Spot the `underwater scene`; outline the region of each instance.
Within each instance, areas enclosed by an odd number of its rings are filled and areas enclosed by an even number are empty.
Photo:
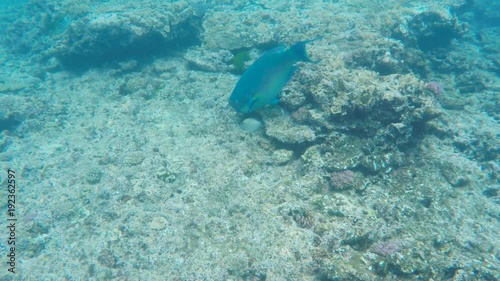
[[[500,0],[177,0],[4,0],[0,2],[0,172],[0,280],[106,280],[239,281],[500,280]]]

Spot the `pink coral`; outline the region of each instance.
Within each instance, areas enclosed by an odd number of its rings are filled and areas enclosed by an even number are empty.
[[[408,242],[401,240],[392,240],[394,241],[390,241],[380,242],[376,244],[375,244],[371,247],[370,251],[378,255],[383,256],[390,256],[395,253],[400,251],[408,246]]]
[[[353,187],[353,186],[355,182],[355,174],[353,171],[349,170],[342,170],[344,171],[333,172],[331,175],[330,180],[333,188],[341,190],[346,189]]]
[[[440,97],[441,95],[444,91],[444,89],[440,83],[432,81],[433,82],[429,82],[426,86],[426,88],[431,90],[434,94],[436,97]]]

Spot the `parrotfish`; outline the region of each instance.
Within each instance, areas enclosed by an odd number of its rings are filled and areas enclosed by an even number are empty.
[[[251,65],[248,68],[243,74],[237,83],[229,99],[229,103],[237,112],[244,113],[249,113],[266,106],[278,103],[281,90],[292,77],[298,67],[296,63],[301,61],[317,63],[319,61],[312,61],[309,57],[306,51],[306,44],[322,38],[320,37],[315,39],[298,42],[287,49],[284,45],[274,48],[266,52]]]

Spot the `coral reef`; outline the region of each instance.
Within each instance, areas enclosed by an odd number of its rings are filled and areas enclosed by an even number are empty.
[[[360,179],[359,175],[358,175],[354,172],[350,170],[343,170],[341,171],[337,171],[332,173],[330,177],[330,181],[331,187],[334,190],[343,190],[350,189],[350,188],[363,186],[363,182]],[[362,188],[357,188],[360,189]]]
[[[425,11],[415,15],[408,21],[406,25],[400,24],[395,27],[393,33],[394,38],[402,40],[406,46],[417,48],[425,52],[440,48],[448,47],[453,39],[462,37],[466,30],[464,25],[459,23],[457,19],[446,14],[432,11]]]
[[[269,137],[278,141],[282,143],[293,144],[300,144],[306,142],[313,142],[316,138],[315,132],[309,127],[304,125],[300,125],[293,123],[290,117],[285,115],[272,118],[266,120],[265,125],[265,134]]]
[[[142,163],[145,157],[144,156],[140,151],[135,151],[137,152],[132,152],[126,155],[123,160],[124,164],[129,166],[133,166],[138,165]]]
[[[230,65],[231,61],[234,60],[234,56],[227,50],[222,50],[214,51],[208,50],[203,47],[195,47],[189,49],[184,56],[184,57],[189,64],[191,68],[204,71],[217,72],[225,72],[229,71],[233,69]]]
[[[496,1],[364,1],[253,1],[237,0],[141,1],[73,1],[33,0],[23,9],[9,9],[10,24],[0,23],[7,31],[0,45],[0,102],[8,106],[0,115],[0,163],[15,170],[21,181],[22,205],[19,209],[19,279],[28,279],[35,274],[42,279],[122,280],[127,279],[220,280],[496,280],[499,275],[500,184],[499,71],[496,19]],[[263,52],[276,46],[319,37],[324,36],[307,50],[316,64],[302,64],[281,94],[280,103],[246,115],[238,114],[227,103],[240,72]],[[1,280],[13,279],[3,270]],[[0,246],[0,256],[8,250]]]
[[[380,242],[371,246],[370,251],[381,256],[390,256],[400,251],[406,247],[408,247],[409,242],[405,241],[387,241],[383,242]]]
[[[85,177],[85,181],[89,183],[90,184],[96,184],[100,182],[101,181],[102,173],[101,169],[96,167],[92,167],[86,172]]]
[[[291,115],[302,123],[309,124],[316,135],[331,132],[318,144],[313,146],[316,152],[312,154],[306,151],[305,155],[314,155],[321,158],[320,164],[313,164],[329,171],[349,169],[359,169],[365,172],[377,173],[383,171],[387,171],[405,164],[404,152],[410,148],[416,146],[425,133],[427,123],[441,115],[442,111],[436,100],[426,92],[424,84],[412,75],[398,75],[380,76],[370,71],[354,71],[338,69],[332,71],[325,71],[321,74],[319,83],[312,84],[309,92],[310,96],[306,98],[311,104],[305,104]],[[309,157],[304,155],[306,162],[310,162]]]
[[[171,52],[180,46],[190,45],[196,43],[200,23],[185,4],[166,4],[152,8],[144,8],[132,12],[128,11],[119,11],[95,13],[90,14],[73,22],[49,52],[49,54],[59,58],[64,65],[75,67],[87,67],[109,61],[133,57],[148,56],[159,53]]]

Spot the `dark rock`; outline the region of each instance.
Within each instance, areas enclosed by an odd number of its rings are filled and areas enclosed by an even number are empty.
[[[394,28],[393,33],[393,37],[402,41],[405,45],[419,49],[425,52],[440,48],[448,47],[452,41],[454,39],[462,37],[466,30],[463,24],[459,23],[457,19],[435,12],[427,11],[416,15],[406,25],[398,23]]]
[[[91,13],[75,21],[61,36],[54,45],[48,54],[58,58],[64,66],[73,70],[79,70],[115,61],[126,60],[133,58],[145,58],[155,55],[162,55],[198,43],[198,33],[201,26],[200,19],[189,12],[180,12],[184,9],[179,5],[165,5],[156,9],[148,8],[122,12]]]

